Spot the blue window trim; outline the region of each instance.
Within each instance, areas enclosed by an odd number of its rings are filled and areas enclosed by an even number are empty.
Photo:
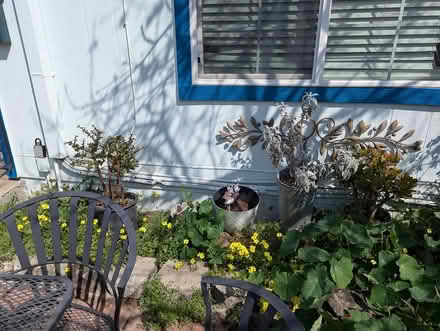
[[[217,85],[197,85],[192,83],[191,54],[189,13],[189,0],[174,0],[176,34],[177,76],[179,101],[276,101],[299,102],[306,91],[318,93],[320,102],[346,103],[368,103],[414,105],[425,105],[436,106],[440,105],[440,89],[430,88],[418,88],[376,87],[313,87],[291,86],[239,86]]]

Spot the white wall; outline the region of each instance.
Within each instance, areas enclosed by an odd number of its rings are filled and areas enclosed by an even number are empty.
[[[93,124],[106,129],[107,133],[129,133],[133,128],[139,143],[145,147],[139,156],[141,163],[134,188],[149,189],[153,180],[167,185],[154,185],[156,190],[163,190],[163,201],[171,201],[180,196],[179,187],[184,186],[198,194],[207,194],[219,185],[219,181],[239,180],[253,184],[267,194],[265,208],[275,207],[277,190],[274,171],[267,156],[258,148],[245,153],[231,154],[216,142],[216,131],[228,120],[237,118],[242,114],[246,119],[252,115],[259,119],[270,119],[275,112],[274,104],[267,103],[242,103],[232,104],[210,103],[181,103],[176,98],[175,45],[172,0],[126,0],[127,41],[123,24],[123,0],[40,0],[16,1],[18,19],[21,24],[31,72],[49,75],[53,72],[55,77],[32,76],[36,103],[33,95],[18,34],[16,21],[11,0],[6,0],[5,7],[12,43],[7,60],[0,59],[0,104],[5,120],[19,176],[40,178],[44,173],[39,172],[34,159],[24,155],[32,154],[33,138],[42,136],[36,108],[39,108],[50,155],[54,156],[65,153],[63,143],[79,133],[76,128],[78,124],[86,126]],[[415,140],[424,139],[426,151],[412,156],[403,166],[422,180],[431,181],[438,179],[440,151],[440,113],[433,107],[386,105],[322,104],[320,116],[333,116],[338,122],[350,118],[367,120],[377,125],[382,119],[398,119],[408,128],[416,128]],[[74,180],[73,174],[62,165],[61,176],[63,180]],[[130,51],[133,85],[130,76],[128,50]]]

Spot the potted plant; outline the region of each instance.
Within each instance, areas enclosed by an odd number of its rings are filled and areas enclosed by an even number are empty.
[[[103,131],[92,125],[90,129],[79,126],[78,127],[86,138],[80,139],[76,135],[73,140],[67,142],[67,145],[71,146],[74,152],[72,161],[72,165],[84,167],[93,172],[93,177],[98,179],[99,186],[98,191],[121,205],[128,213],[132,220],[136,223],[136,196],[132,193],[125,191],[123,184],[123,178],[138,166],[136,155],[142,148],[137,146],[135,138],[131,133],[127,138],[121,135],[109,136],[105,136]]]
[[[279,107],[281,118],[277,126],[274,120],[258,122],[251,116],[251,129],[243,118],[228,122],[219,132],[218,138],[229,143],[231,147],[242,151],[261,142],[263,147],[270,155],[274,168],[282,168],[278,175],[278,179],[280,186],[280,218],[283,223],[300,225],[310,220],[313,202],[318,187],[337,180],[346,181],[356,172],[360,161],[352,154],[361,149],[371,147],[388,150],[393,154],[419,150],[422,144],[420,140],[411,145],[402,143],[414,134],[414,130],[409,131],[399,139],[395,138],[397,132],[402,129],[397,120],[388,125],[388,121],[383,121],[377,128],[373,128],[362,120],[355,127],[351,119],[339,125],[331,118],[325,118],[314,120],[311,116],[320,108],[315,93],[305,93],[300,106],[301,111],[299,115],[287,111],[287,107],[283,102]]]
[[[259,196],[256,191],[246,186],[235,184],[229,185],[218,190],[214,195],[213,201],[216,210],[222,209],[224,216],[224,230],[230,234],[241,231],[247,227],[251,226],[254,222],[257,214],[260,200]]]

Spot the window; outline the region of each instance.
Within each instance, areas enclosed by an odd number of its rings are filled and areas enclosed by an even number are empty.
[[[179,95],[182,100],[257,101],[299,101],[305,91],[318,92],[322,102],[357,102],[440,105],[440,4],[440,0],[242,0],[174,0],[175,4]]]

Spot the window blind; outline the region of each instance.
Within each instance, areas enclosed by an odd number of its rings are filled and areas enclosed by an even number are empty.
[[[324,75],[324,79],[365,80],[438,80],[440,76],[440,71],[435,63],[436,53],[440,43],[440,0],[333,0],[330,21]]]
[[[201,18],[203,55],[200,66],[202,73],[209,74],[290,74],[299,79],[309,79],[312,74],[314,50],[319,8],[319,0],[201,0],[199,11]]]

